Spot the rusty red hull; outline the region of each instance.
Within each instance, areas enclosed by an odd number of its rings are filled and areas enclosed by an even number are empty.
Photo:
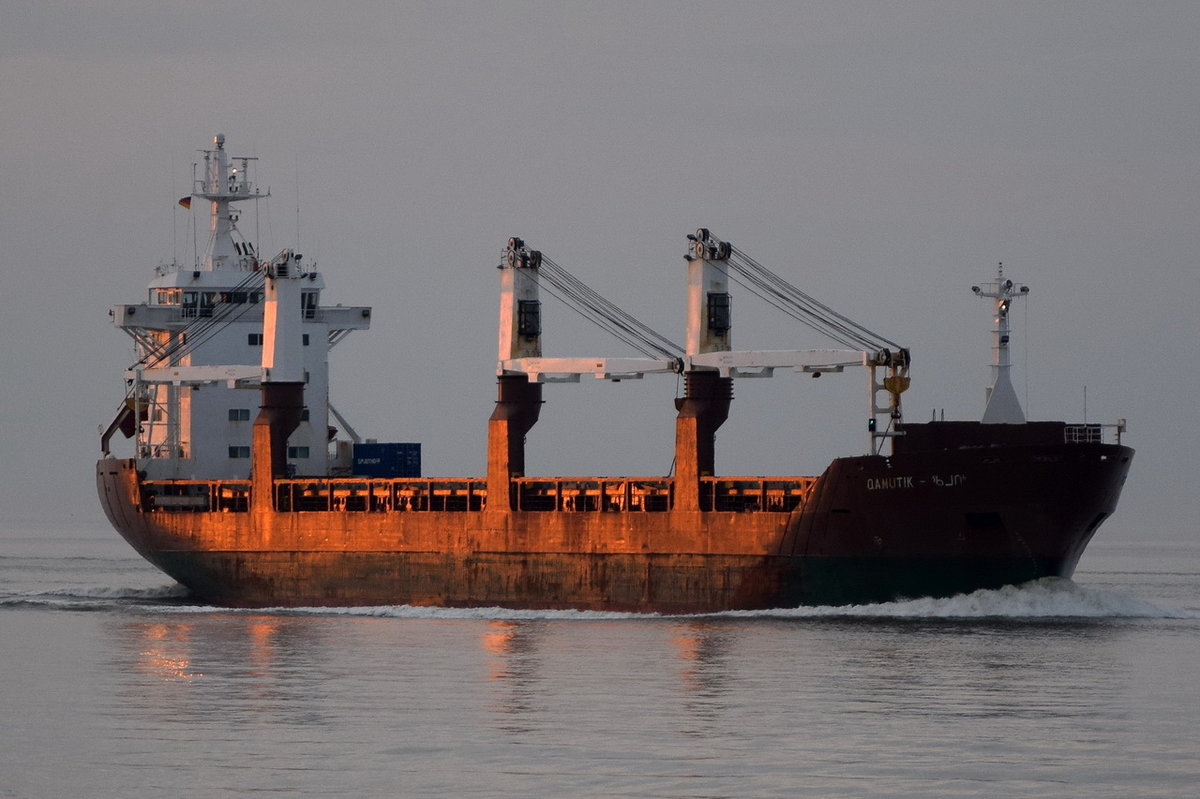
[[[661,506],[607,503],[603,479],[594,477],[602,501],[567,507],[561,487],[554,504],[543,510],[526,510],[514,491],[505,503],[481,497],[454,510],[398,503],[396,486],[367,486],[364,502],[309,510],[277,485],[273,496],[211,508],[154,507],[132,460],[105,459],[98,463],[98,488],[108,518],[141,555],[188,588],[196,600],[231,606],[340,606],[397,604],[699,613],[819,604],[851,604],[920,596],[943,596],[1051,576],[1069,577],[1096,528],[1115,509],[1133,454],[1129,448],[1110,444],[1050,444],[1013,433],[987,443],[954,444],[962,435],[940,440],[947,427],[915,426],[910,445],[891,455],[836,459],[819,479],[790,478],[807,488],[791,507],[772,506],[765,487],[739,510],[720,510],[721,499],[701,502],[701,510],[677,510],[668,494]],[[368,501],[374,488],[387,502]]]

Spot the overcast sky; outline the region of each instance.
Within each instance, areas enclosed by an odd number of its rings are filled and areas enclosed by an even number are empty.
[[[1031,418],[1082,420],[1102,423],[1126,416],[1137,457],[1117,516],[1100,531],[1102,540],[1196,539],[1200,325],[1196,321],[1200,150],[1200,4],[1194,2],[680,3],[109,2],[0,4],[0,262],[4,283],[0,316],[0,520],[104,526],[92,481],[100,434],[123,396],[120,372],[131,360],[131,341],[108,320],[111,304],[142,301],[156,263],[191,260],[191,219],[174,204],[189,189],[196,152],[224,132],[232,155],[258,155],[257,180],[273,194],[242,226],[265,253],[293,245],[327,275],[326,303],[373,305],[373,330],[353,335],[334,350],[332,400],[365,437],[424,443],[426,474],[482,475],[494,387],[497,265],[507,237],[517,235],[670,338],[682,341],[685,234],[704,225],[826,303],[914,351],[913,387],[906,396],[908,418],[979,418],[988,374],[990,309],[969,287],[993,276],[997,261],[1033,291],[1014,317],[1015,387]],[[831,457],[865,451],[866,376],[850,373],[817,381],[788,374],[738,382],[732,417],[718,435],[718,471],[728,474],[819,474]],[[547,387],[544,417],[528,438],[531,474],[664,474],[671,468],[675,377]],[[828,346],[747,296],[734,294],[734,347],[768,349]],[[633,355],[567,310],[546,309],[546,355]]]

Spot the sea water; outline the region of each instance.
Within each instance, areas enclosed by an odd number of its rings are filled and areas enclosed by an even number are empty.
[[[319,797],[1193,797],[1200,789],[1200,544],[1093,544],[1073,580],[1052,580],[966,596],[845,608],[808,608],[690,617],[389,607],[240,612],[197,605],[103,526],[36,529],[10,525],[0,535],[0,797],[308,796]]]

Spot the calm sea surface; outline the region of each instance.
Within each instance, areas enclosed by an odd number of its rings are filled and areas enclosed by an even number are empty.
[[[284,796],[387,797],[1195,797],[1200,784],[1200,544],[1093,544],[1073,581],[1051,581],[964,597],[844,609],[823,608],[697,617],[385,608],[241,613],[194,605],[108,529],[0,528],[0,797]]]

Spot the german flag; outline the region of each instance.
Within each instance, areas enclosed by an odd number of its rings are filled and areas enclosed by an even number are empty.
[[[178,204],[184,208],[190,210],[191,204],[191,196],[186,196],[178,200]]]

